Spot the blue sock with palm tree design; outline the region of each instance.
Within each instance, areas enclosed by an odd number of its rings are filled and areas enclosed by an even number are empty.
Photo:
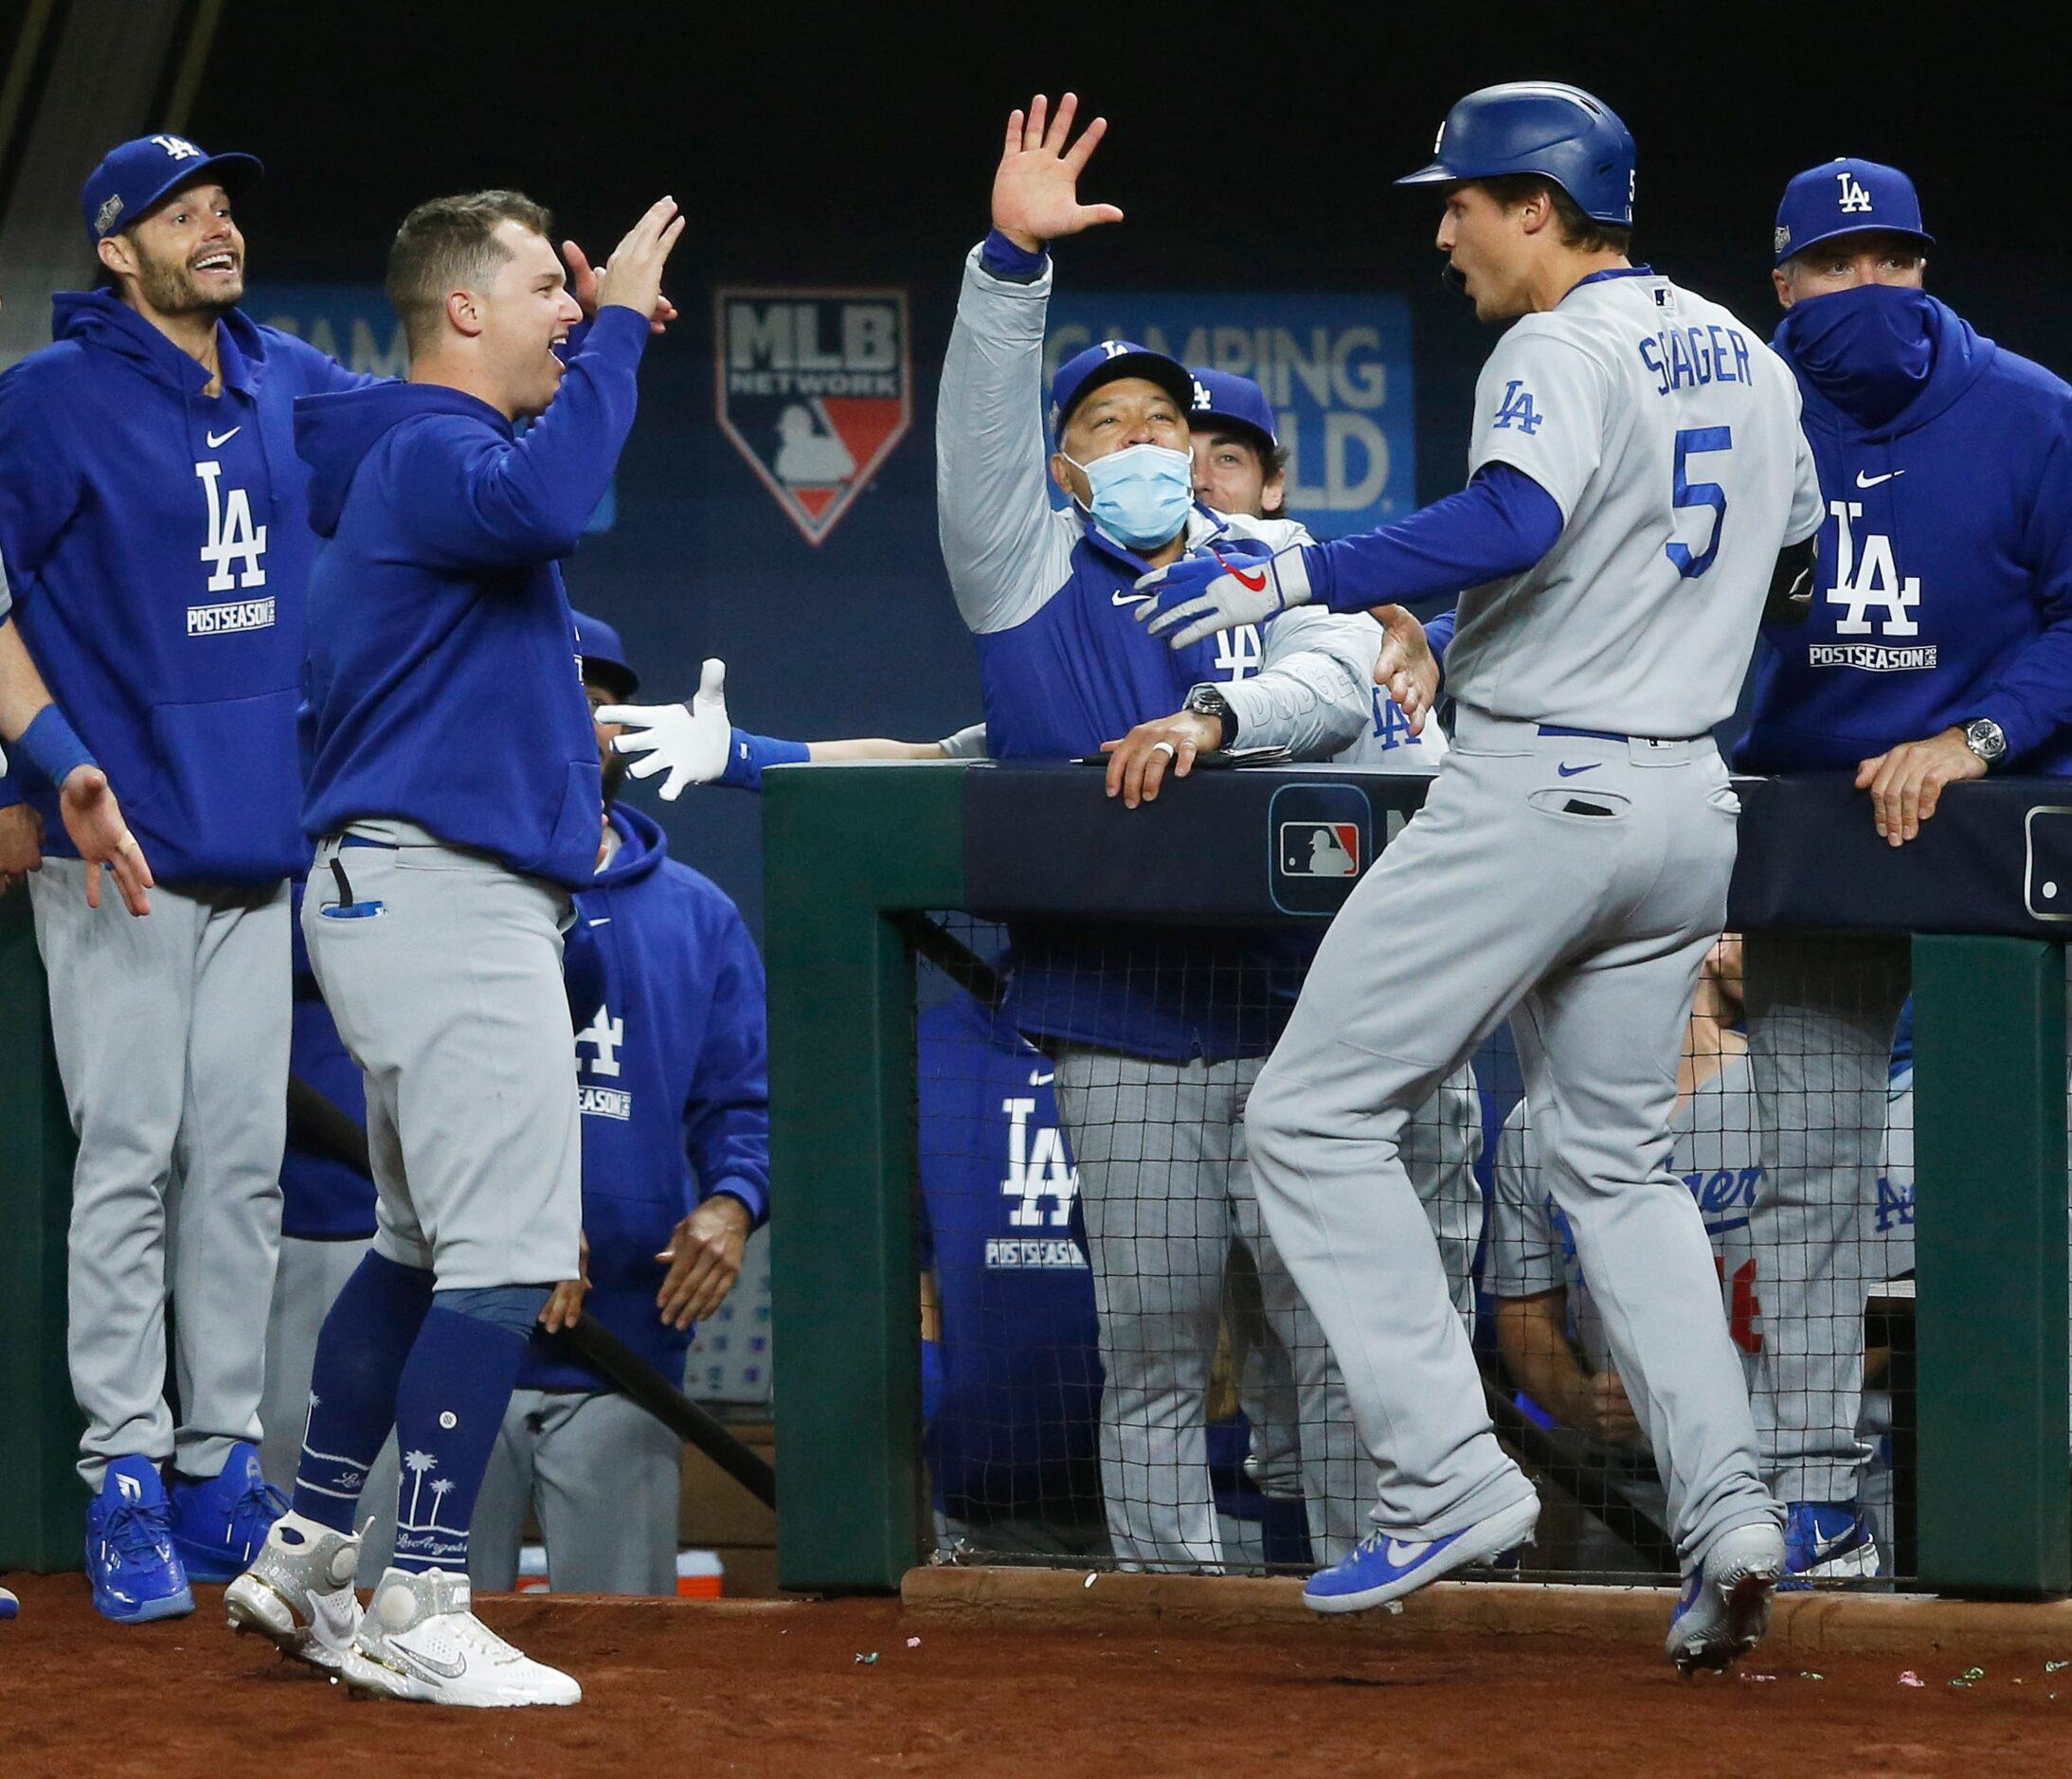
[[[304,1439],[293,1492],[294,1512],[341,1532],[352,1533],[362,1485],[395,1421],[398,1383],[435,1292],[431,1271],[406,1267],[369,1249],[339,1292],[322,1324],[315,1357]]]
[[[514,1286],[485,1290],[441,1291],[435,1296],[405,1365],[397,1394],[396,1428],[401,1465],[394,1567],[406,1571],[466,1572],[469,1527],[477,1498],[515,1382],[530,1330],[550,1295],[545,1287]]]

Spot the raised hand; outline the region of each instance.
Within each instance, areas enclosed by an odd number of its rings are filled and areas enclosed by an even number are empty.
[[[575,297],[586,319],[595,320],[599,303],[600,276],[581,247],[570,238],[562,243],[563,258],[568,269],[570,294]],[[668,323],[678,318],[678,311],[666,296],[658,296],[651,316],[651,333],[661,334]]]
[[[668,774],[659,788],[663,801],[676,801],[687,785],[710,783],[719,780],[728,766],[731,729],[725,700],[725,662],[715,657],[703,662],[700,684],[691,703],[658,706],[613,705],[603,707],[596,713],[598,723],[623,727],[628,732],[613,738],[614,750],[632,759],[627,771],[642,781],[658,773]]]
[[[1048,241],[1072,235],[1097,225],[1123,221],[1123,210],[1110,204],[1084,206],[1077,201],[1077,179],[1107,129],[1107,120],[1097,117],[1068,150],[1066,145],[1077,104],[1076,96],[1068,93],[1047,119],[1047,98],[1037,94],[1026,114],[1017,109],[1008,119],[1004,149],[995,178],[992,194],[992,225],[1026,251],[1039,252]]]
[[[98,766],[79,765],[67,775],[61,792],[60,810],[64,826],[87,869],[85,888],[88,905],[99,908],[101,867],[111,870],[130,914],[142,917],[151,911],[147,890],[154,882],[149,864],[122,817],[119,805],[104,773]]]
[[[623,306],[634,310],[654,324],[664,319],[660,283],[663,268],[684,227],[686,219],[679,213],[673,198],[664,197],[652,206],[620,243],[595,284],[598,306]],[[581,302],[580,277],[576,296]]]
[[[1221,546],[1141,576],[1134,589],[1152,598],[1137,606],[1136,618],[1178,651],[1217,632],[1263,622],[1290,606],[1310,602],[1312,594],[1300,546],[1294,546],[1264,557]]]

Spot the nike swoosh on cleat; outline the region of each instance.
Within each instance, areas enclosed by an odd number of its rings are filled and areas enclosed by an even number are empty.
[[[1597,768],[1602,763],[1592,763],[1577,766],[1558,764],[1558,774],[1564,778],[1570,778]]]
[[[388,1664],[392,1666],[403,1665],[413,1668],[432,1677],[452,1680],[459,1679],[466,1671],[467,1663],[464,1658],[449,1662],[441,1662],[423,1654],[399,1645],[391,1644]]]
[[[242,430],[242,425],[233,427],[220,437],[212,432],[207,434],[207,448],[215,449],[225,443]]]
[[[1383,1554],[1388,1562],[1398,1569],[1405,1568],[1418,1561],[1433,1548],[1430,1541],[1402,1541],[1390,1537],[1385,1542]]]

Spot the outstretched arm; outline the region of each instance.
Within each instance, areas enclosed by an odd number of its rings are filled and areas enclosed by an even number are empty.
[[[1011,115],[992,192],[992,233],[968,261],[939,394],[937,426],[939,537],[960,612],[975,635],[1009,628],[1031,616],[1062,582],[1072,538],[1063,533],[1048,494],[1040,361],[1051,277],[1047,243],[1122,217],[1115,206],[1079,204],[1076,182],[1107,127],[1098,117],[1068,147],[1077,99],[1067,94],[1053,116],[1042,97]]]

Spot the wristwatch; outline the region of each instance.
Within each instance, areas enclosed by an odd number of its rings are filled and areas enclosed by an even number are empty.
[[[1238,730],[1238,719],[1223,694],[1213,686],[1197,686],[1186,698],[1183,708],[1188,712],[1217,719],[1222,727],[1218,747],[1226,749],[1234,746]]]
[[[1963,732],[1966,744],[1970,750],[1990,768],[1999,764],[2005,759],[2008,749],[2007,738],[2001,727],[1991,719],[1976,719],[1964,726]]]

